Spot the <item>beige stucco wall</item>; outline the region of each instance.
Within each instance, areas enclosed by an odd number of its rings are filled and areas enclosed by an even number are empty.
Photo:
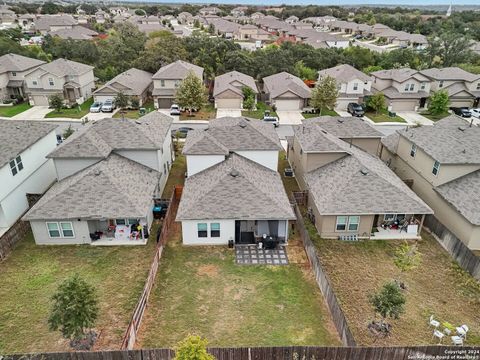
[[[381,145],[380,138],[355,138],[351,140],[352,144],[358,147],[366,152],[371,154],[374,155],[378,155],[380,151]],[[350,139],[343,139],[345,142],[350,143]]]

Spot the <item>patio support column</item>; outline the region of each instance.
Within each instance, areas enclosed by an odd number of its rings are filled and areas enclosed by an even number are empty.
[[[423,213],[420,223],[418,233],[418,235],[421,235],[421,233],[423,226],[424,220],[426,215],[424,214]]]

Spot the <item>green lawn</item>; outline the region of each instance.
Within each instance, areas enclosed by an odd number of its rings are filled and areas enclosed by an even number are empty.
[[[100,304],[99,318],[95,329],[100,335],[97,345],[97,349],[118,349],[134,308],[143,288],[152,259],[156,242],[153,235],[146,246],[98,247],[88,245],[66,246],[36,246],[30,233],[4,262],[0,262],[0,354],[22,352],[69,351],[68,343],[62,338],[60,332],[49,332],[47,321],[51,304],[51,297],[61,282],[70,275],[77,273],[89,283],[96,287]],[[152,229],[151,234],[157,233]]]
[[[125,118],[132,119],[137,119],[141,116],[138,108],[134,110],[126,110],[124,116]],[[155,111],[153,100],[148,100],[142,107],[146,109],[146,113],[148,113],[152,111]],[[122,114],[119,109],[114,115],[113,118],[122,118]]]
[[[187,170],[186,164],[186,160],[185,156],[181,154],[182,146],[178,145],[179,146],[175,145],[175,139],[173,139],[175,148],[177,148],[175,161],[173,163],[170,171],[169,176],[162,195],[162,198],[170,198],[172,194],[173,188],[176,185],[183,185],[185,180],[185,173]]]
[[[243,266],[234,264],[234,251],[224,246],[183,246],[181,243],[180,224],[169,240],[163,254],[158,273],[140,333],[139,348],[170,347],[189,334],[197,334],[208,339],[210,346],[277,346],[300,345],[339,345],[339,341],[330,320],[320,292],[307,265],[293,263],[294,255],[293,242],[289,242],[289,249],[290,266]],[[298,240],[299,254],[303,249]],[[303,261],[307,261],[304,254]]]
[[[19,104],[11,106],[0,106],[0,117],[12,117],[21,113],[31,108],[30,104],[28,102],[24,102]]]
[[[389,116],[388,111],[384,109],[385,110],[381,110],[378,114],[375,112],[370,111],[366,112],[365,116],[366,116],[373,121],[377,123],[388,122],[392,122],[405,123],[404,119],[397,115],[394,117]]]
[[[55,110],[52,111],[47,114],[46,114],[44,118],[68,118],[79,119],[88,114],[89,112],[90,107],[93,103],[93,98],[90,98],[82,104],[80,106],[76,106],[72,108],[66,109],[62,109],[59,113]]]
[[[270,110],[271,115],[273,116],[277,116],[276,112],[273,111],[271,107],[262,102],[258,102],[256,106],[256,110],[252,111],[250,111],[246,110],[242,111],[242,116],[247,117],[258,119],[263,119],[265,110]]]
[[[442,119],[450,115],[452,115],[451,114],[447,112],[435,115],[430,114],[428,111],[426,112],[419,113],[423,116],[433,121],[437,121]]]
[[[302,113],[302,115],[305,119],[318,117],[319,116],[339,116],[339,114],[333,110],[326,109],[322,109],[320,113],[313,113],[315,114],[309,113]]]
[[[192,112],[192,116],[189,115],[188,111],[186,112],[182,112],[179,118],[181,120],[207,120],[214,119],[216,116],[216,109],[215,109],[213,104],[210,104],[196,112]]]

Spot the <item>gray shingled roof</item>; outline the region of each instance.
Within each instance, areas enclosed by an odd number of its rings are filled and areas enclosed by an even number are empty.
[[[35,27],[38,30],[44,30],[49,31],[51,26],[65,26],[76,25],[77,22],[71,15],[63,14],[61,15],[43,15],[39,17],[34,21]]]
[[[315,123],[316,124],[331,134],[341,139],[358,138],[379,138],[383,137],[383,133],[380,132],[368,123],[361,119],[354,117],[326,116],[321,116],[319,117],[307,119],[302,121],[303,124]]]
[[[289,91],[292,92],[302,98],[311,98],[311,89],[299,78],[286,72],[282,72],[263,78],[263,81],[266,87],[266,92],[268,88],[268,90],[272,99],[273,99]]]
[[[256,151],[269,150],[278,151],[282,148],[275,130],[271,124],[267,124],[257,120],[251,120],[241,117],[224,117],[210,121],[208,129],[191,131],[187,136],[183,150],[183,154],[189,155],[226,154],[235,151]]]
[[[186,179],[184,188],[177,215],[177,220],[222,219],[255,220],[289,220],[295,217],[279,174],[255,162],[233,153],[224,161],[198,173]]]
[[[179,79],[183,79],[187,76],[190,71],[193,71],[201,80],[203,77],[203,73],[204,69],[202,67],[180,60],[177,61],[162,67],[153,75],[153,79],[172,79],[174,80]]]
[[[390,79],[401,83],[411,78],[415,78],[419,81],[429,81],[429,79],[420,72],[416,70],[408,68],[400,68],[402,69],[397,69],[383,70],[372,72],[371,75],[378,78],[383,79]]]
[[[152,74],[148,72],[134,68],[132,68],[118,75],[109,81],[103,86],[96,90],[93,94],[95,94],[103,91],[106,89],[110,89],[114,92],[122,91],[124,94],[132,96],[140,96],[152,83]]]
[[[69,75],[81,75],[89,71],[93,71],[94,67],[92,66],[73,61],[61,58],[60,58],[48,63],[40,66],[39,68],[46,72],[51,73],[57,76],[62,77]]]
[[[78,131],[71,136],[51,153],[47,156],[53,158],[106,158],[112,151],[129,149],[134,150],[153,150],[162,148],[166,136],[169,136],[168,132],[172,122],[172,118],[157,111],[153,111],[137,120],[123,119],[103,119],[87,125],[82,129]]]
[[[74,219],[135,218],[145,217],[152,204],[152,197],[158,185],[159,173],[145,166],[121,156],[112,153],[108,158],[86,168],[54,184],[23,218],[25,220]]]
[[[82,26],[74,26],[73,28],[61,29],[49,32],[49,35],[53,36],[57,36],[62,39],[85,40],[90,40],[94,37],[100,35],[95,31],[94,31]]]
[[[46,63],[43,61],[11,53],[4,55],[0,57],[0,73],[16,71],[20,72],[21,71],[25,71],[41,65]]]
[[[396,154],[398,146],[399,140],[400,135],[396,132],[382,138],[381,141],[382,145],[390,151],[391,153]]]
[[[309,193],[321,215],[360,215],[394,213],[419,214],[430,214],[434,212],[378,158],[338,139],[336,146],[343,148],[346,156],[307,173],[304,177]]]
[[[475,225],[480,225],[480,170],[479,170],[434,188],[441,197],[442,197],[462,215],[470,222]]]
[[[365,82],[371,81],[370,77],[364,73],[356,69],[352,66],[347,64],[343,64],[335,67],[319,71],[319,78],[323,76],[331,76],[335,78],[338,83],[345,83],[355,79],[361,80]]]
[[[480,78],[480,75],[473,74],[462,69],[457,67],[448,67],[446,68],[432,68],[420,71],[422,74],[430,78],[437,80],[457,80],[470,81],[468,82],[474,81]]]
[[[395,100],[398,99],[416,99],[427,98],[429,97],[429,93],[425,92],[425,91],[411,92],[402,92],[398,91],[398,89],[392,86],[379,91],[380,92],[382,92],[387,98]]]
[[[480,164],[480,128],[476,126],[469,127],[464,120],[452,115],[436,122],[433,126],[424,126],[398,131],[399,135],[416,144],[416,146],[424,151],[434,159],[443,164]]]
[[[2,167],[15,157],[51,132],[54,131],[57,126],[49,123],[34,121],[10,120],[0,120],[0,167]]]
[[[218,95],[226,90],[230,90],[235,92],[243,96],[242,89],[243,86],[249,87],[256,93],[258,93],[257,87],[255,81],[251,76],[241,73],[237,71],[232,71],[216,77],[215,80],[213,95],[214,97]],[[235,86],[231,84],[237,82],[242,83],[242,86]]]

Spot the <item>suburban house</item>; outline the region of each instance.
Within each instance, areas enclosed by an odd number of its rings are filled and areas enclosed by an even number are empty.
[[[100,35],[95,31],[91,30],[83,26],[77,25],[70,28],[60,29],[49,32],[48,34],[53,37],[58,37],[62,39],[83,40],[91,40]]]
[[[456,107],[478,107],[480,102],[480,75],[473,74],[457,67],[450,67],[446,68],[433,68],[420,71],[424,75],[431,80],[431,91],[445,90],[448,92],[451,106]]]
[[[153,87],[152,78],[152,74],[148,72],[134,68],[132,68],[116,76],[101,87],[93,92],[94,100],[102,103],[108,100],[114,100],[117,95],[121,93],[130,97],[137,97],[140,105],[143,105],[147,100],[151,94]]]
[[[324,120],[320,117],[317,121],[310,119],[301,125],[294,126],[294,136],[288,139],[288,157],[296,174],[301,189],[307,192],[307,201],[308,215],[322,238],[356,239],[360,238],[373,239],[415,239],[419,237],[425,215],[434,213],[406,184],[375,155],[369,153],[354,145],[355,137],[348,138],[349,134],[364,135],[364,146],[369,142],[376,143],[379,139],[379,135],[375,129],[368,129],[369,125],[359,119],[343,118]],[[339,126],[337,134],[345,131],[343,140],[326,129],[325,122],[332,127],[336,120]]]
[[[430,79],[419,71],[407,68],[398,69],[383,70],[372,72],[371,75],[373,80],[372,84],[373,92],[382,92],[385,96],[389,110],[394,111],[415,111],[426,106],[430,91]]]
[[[222,10],[217,7],[204,7],[200,9],[199,8],[198,13],[203,16],[212,15],[216,15],[221,12],[221,11]]]
[[[188,176],[185,183],[176,219],[182,223],[183,244],[192,245],[207,245],[235,243],[240,244],[249,244],[265,235],[275,237],[280,243],[286,243],[288,239],[288,221],[296,219],[277,170],[278,154],[282,148],[273,127],[263,123],[240,118],[223,118],[212,120],[206,130],[194,130],[188,134],[183,152],[186,156]]]
[[[14,11],[10,9],[10,7],[4,4],[5,5],[0,5],[0,30],[2,30],[10,28],[15,27],[15,23],[17,16]]]
[[[77,62],[60,58],[49,63],[41,65],[33,70],[25,74],[25,80],[31,105],[49,106],[49,97],[54,94],[61,94],[68,104],[82,103],[90,97],[95,86],[94,81],[93,67]]]
[[[153,75],[153,89],[152,94],[154,99],[155,107],[162,109],[169,108],[175,101],[176,91],[182,80],[184,80],[190,72],[193,72],[197,77],[203,81],[203,68],[193,64],[180,60],[177,61],[162,67]]]
[[[25,74],[41,65],[45,64],[45,62],[40,60],[35,59],[15,54],[10,53],[0,57],[0,100],[16,98],[19,97],[24,98],[26,94],[26,87],[24,78]]]
[[[244,40],[267,41],[270,37],[270,33],[252,24],[247,24],[239,26],[234,34],[234,40]]]
[[[235,8],[230,11],[232,12],[230,12],[233,17],[240,17],[245,16],[245,13],[248,9],[248,7],[242,6],[238,6],[240,7],[235,7]]]
[[[31,14],[23,14],[18,16],[17,21],[18,24],[21,28],[23,32],[31,32],[32,29],[33,31],[34,26],[34,22],[36,18],[35,15]]]
[[[191,13],[187,12],[182,12],[178,14],[177,19],[179,23],[184,24],[193,24],[193,16]]]
[[[46,158],[47,154],[54,150],[57,144],[55,131],[56,125],[36,121],[6,120],[0,120],[0,181],[2,185],[0,189],[0,236],[4,234],[24,213],[29,207],[27,196],[31,194],[43,194],[56,179],[55,169],[52,160]]]
[[[255,94],[255,104],[256,102],[256,95],[258,92],[255,80],[250,76],[236,71],[232,71],[216,77],[214,85],[213,96],[215,100],[215,108],[236,109],[243,109],[243,99],[244,101],[243,90],[244,87],[250,88]]]
[[[311,96],[311,89],[299,78],[286,72],[282,72],[263,78],[263,85],[264,83],[263,91],[266,97],[266,101],[270,103],[271,105],[276,107],[276,110],[290,111],[301,110],[308,105],[308,102]]]
[[[372,82],[371,78],[362,72],[347,64],[343,64],[335,67],[319,71],[319,80],[323,77],[330,76],[336,79],[339,90],[339,95],[337,99],[337,108],[343,110],[347,110],[348,103],[353,102],[360,104],[364,102],[365,96],[371,95],[371,88]]]
[[[434,210],[436,219],[472,250],[480,250],[480,201],[478,189],[480,188],[480,129],[476,126],[470,126],[463,120],[455,116],[450,116],[436,122],[433,126],[425,126],[399,131],[383,139],[382,159],[387,162],[400,178],[409,183],[414,191]]]
[[[104,245],[146,245],[149,230],[153,220],[153,210],[154,198],[160,197],[166,182],[173,158],[170,130],[172,119],[166,115],[156,112],[152,112],[135,121],[127,119],[103,119],[88,125],[71,136],[61,145],[47,156],[53,160],[58,180],[24,217],[31,225],[36,244],[81,244]]]
[[[43,15],[38,17],[34,22],[34,26],[36,31],[40,32],[42,35],[46,35],[48,32],[53,31],[64,29],[70,29],[77,25],[77,21],[70,15],[66,14],[60,15]]]

